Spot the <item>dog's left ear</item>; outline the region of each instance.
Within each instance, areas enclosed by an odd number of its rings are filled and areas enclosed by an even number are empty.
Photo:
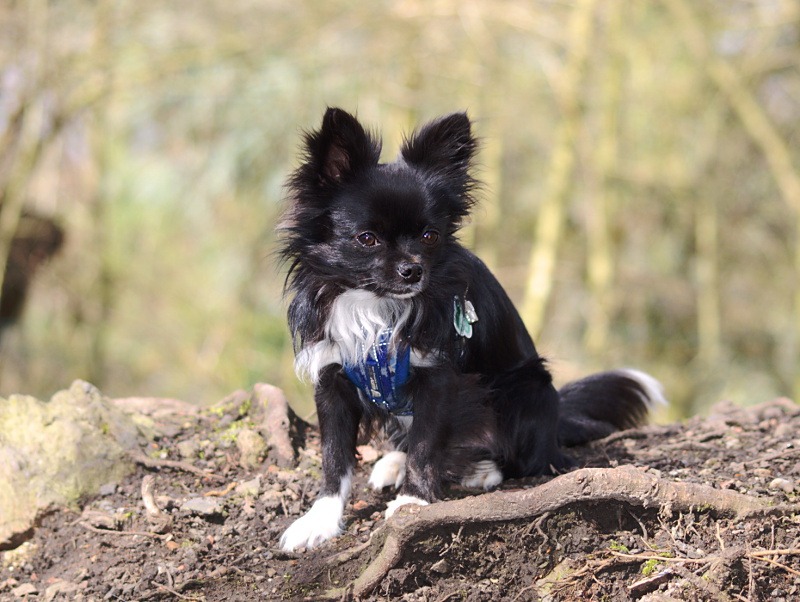
[[[477,141],[472,132],[470,120],[465,112],[449,114],[433,121],[413,133],[404,143],[401,149],[401,155],[408,164],[422,169],[436,171],[447,177],[468,178],[472,159],[477,149]]]

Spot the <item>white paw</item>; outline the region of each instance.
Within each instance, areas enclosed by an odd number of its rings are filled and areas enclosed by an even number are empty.
[[[428,505],[428,502],[415,496],[403,495],[399,495],[398,497],[387,505],[386,514],[386,518],[391,517],[402,505],[411,504],[422,506]]]
[[[478,462],[473,466],[473,473],[465,477],[461,480],[461,485],[468,488],[472,488],[489,490],[497,486],[503,481],[503,477],[502,473],[494,462],[489,460]]]
[[[369,479],[368,483],[373,489],[378,490],[388,486],[393,485],[395,489],[399,488],[404,479],[406,471],[406,453],[398,451],[393,451],[384,455],[374,466]]]
[[[285,551],[291,551],[301,548],[311,549],[332,538],[342,533],[343,502],[339,496],[327,496],[318,499],[305,515],[295,521],[283,534],[280,540],[281,548]]]

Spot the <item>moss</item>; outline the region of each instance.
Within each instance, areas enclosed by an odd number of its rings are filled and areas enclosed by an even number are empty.
[[[0,526],[0,542],[26,528],[39,510],[52,504],[72,505],[84,495],[95,494],[103,483],[121,480],[133,467],[126,459],[125,450],[136,446],[140,430],[130,416],[119,410],[88,383],[77,381],[68,390],[59,392],[48,402],[25,396],[14,396],[0,400],[0,506],[3,510],[4,520]]]
[[[655,558],[651,558],[642,565],[641,570],[642,575],[646,577],[651,575],[661,563],[660,559]]]
[[[609,544],[611,549],[618,552],[627,554],[631,552],[628,547],[615,540],[611,540]]]

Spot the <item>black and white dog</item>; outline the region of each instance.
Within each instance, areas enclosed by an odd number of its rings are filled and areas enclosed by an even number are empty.
[[[621,370],[598,374],[569,384],[558,391],[510,299],[484,264],[457,241],[456,233],[475,202],[471,165],[477,145],[468,116],[460,112],[429,122],[406,139],[395,163],[379,163],[381,143],[347,112],[332,108],[325,113],[321,128],[306,135],[303,162],[288,181],[289,204],[282,227],[282,256],[288,264],[287,291],[293,295],[287,316],[297,349],[296,368],[313,381],[321,437],[323,474],[319,499],[280,538],[283,549],[312,548],[340,533],[344,506],[349,497],[360,431],[381,428],[395,449],[376,463],[369,481],[373,488],[399,487],[399,496],[387,506],[387,517],[403,504],[428,504],[440,498],[444,481],[455,481],[469,487],[491,489],[505,478],[560,472],[573,464],[558,446],[580,444],[644,422],[649,408],[663,399],[658,381],[639,371]]]

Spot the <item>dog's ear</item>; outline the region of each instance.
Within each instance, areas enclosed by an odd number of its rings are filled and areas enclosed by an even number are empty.
[[[311,168],[323,184],[336,184],[346,180],[352,175],[365,168],[376,165],[379,160],[381,148],[380,141],[367,132],[354,116],[338,108],[327,108],[320,130],[308,133],[305,140],[306,146],[306,166]]]
[[[471,122],[466,113],[462,112],[448,115],[432,121],[413,133],[404,143],[401,150],[402,157],[408,164],[422,169],[436,171],[445,177],[468,178],[472,160],[477,148],[477,139],[472,135]]]

